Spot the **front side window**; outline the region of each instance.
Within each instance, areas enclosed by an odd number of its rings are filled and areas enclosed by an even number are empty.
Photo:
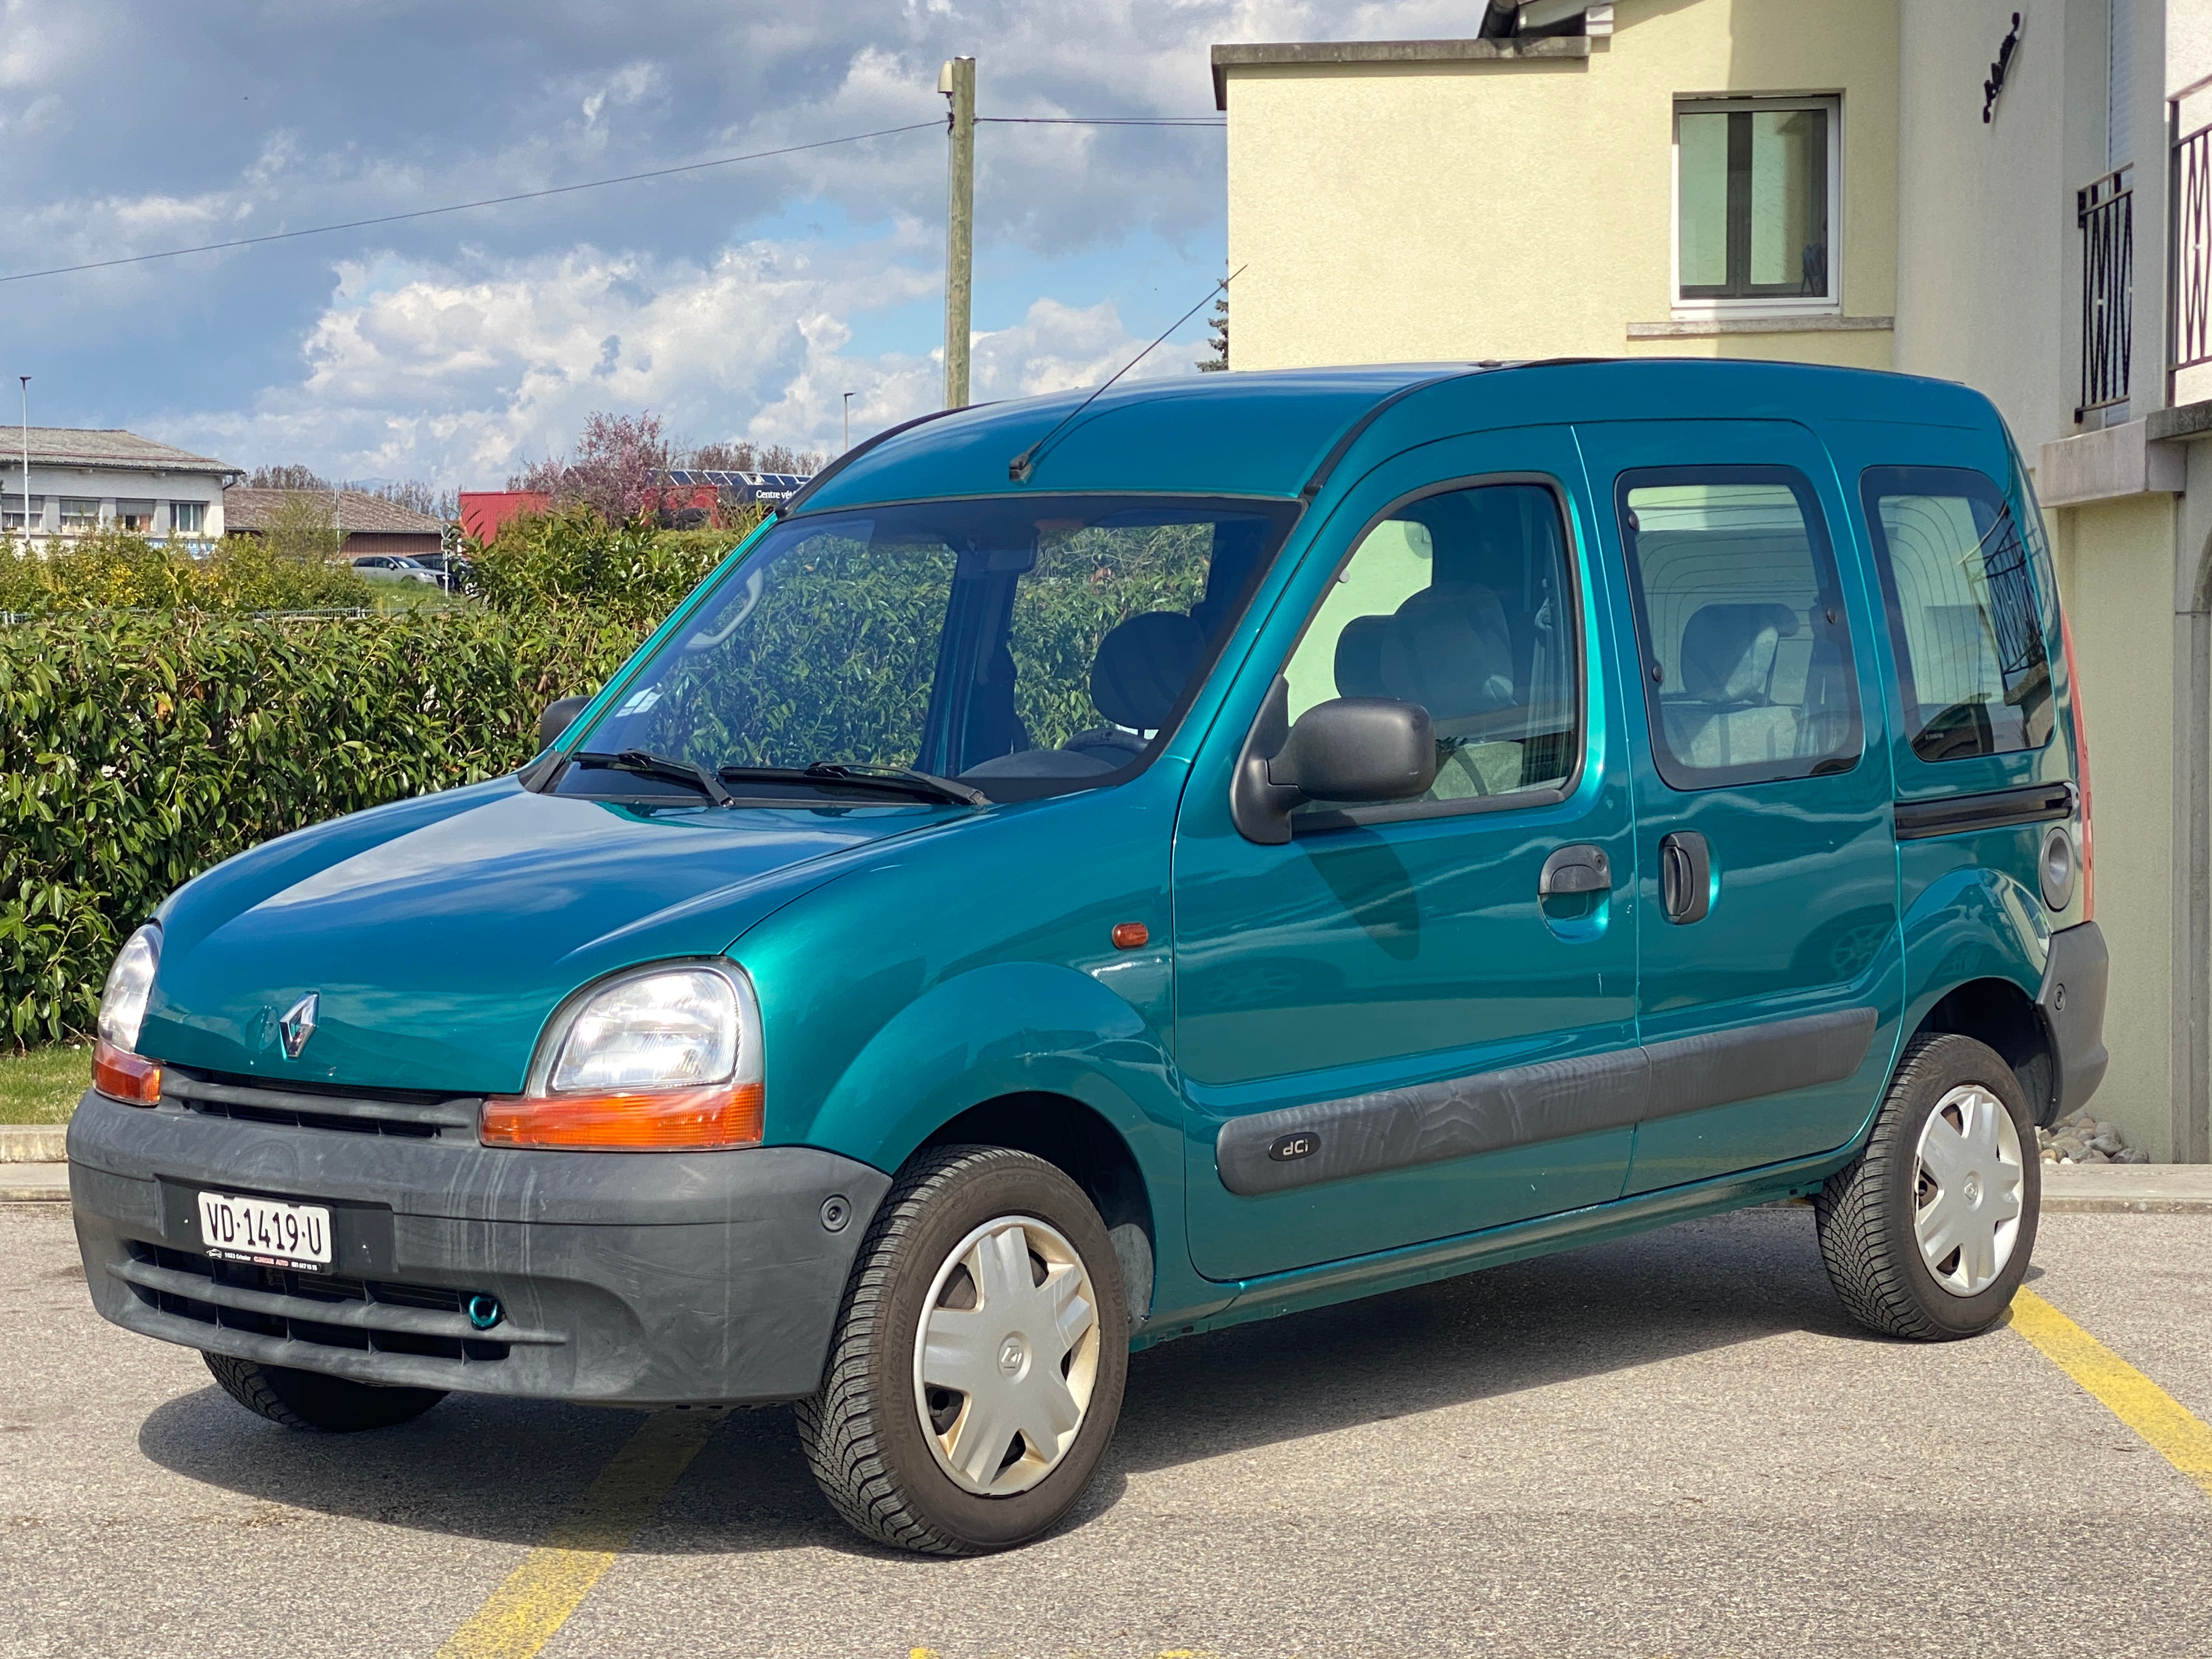
[[[631,754],[707,774],[736,797],[817,805],[823,798],[888,799],[833,769],[919,771],[1006,799],[1079,789],[1126,774],[1156,751],[1242,610],[1252,584],[1296,517],[1291,503],[1195,501],[1127,496],[1028,496],[913,504],[798,518],[775,527],[629,684],[622,697],[579,740],[556,792],[630,799],[700,793],[667,769],[643,769]]]
[[[1906,736],[1920,759],[1936,762],[2039,748],[2051,738],[2054,713],[2034,559],[2000,488],[1983,474],[1962,468],[1888,467],[1870,469],[1861,476],[1865,515],[1874,540],[1896,655]]]
[[[172,530],[175,534],[198,535],[204,533],[205,520],[205,503],[199,501],[173,501],[170,505]]]
[[[1850,769],[1862,751],[1862,726],[1847,618],[1822,514],[1808,484],[1793,468],[1758,466],[1664,469],[1623,473],[1618,483],[1618,508],[1642,646],[1645,697],[1656,764],[1670,787],[1689,790],[1808,776]]]
[[[1438,744],[1438,770],[1427,801],[1468,801],[1560,788],[1574,774],[1581,749],[1573,605],[1564,524],[1557,496],[1540,483],[1491,484],[1428,495],[1401,506],[1368,530],[1341,568],[1285,667],[1291,720],[1332,697],[1381,696],[1419,703],[1428,710]],[[1306,803],[1296,811],[1309,817],[1335,811],[1328,803]]]
[[[1684,301],[1824,301],[1834,298],[1832,167],[1838,100],[1681,100],[1676,108],[1678,299]]]

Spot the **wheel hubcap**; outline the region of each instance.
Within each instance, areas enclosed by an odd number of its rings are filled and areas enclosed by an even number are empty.
[[[1090,1274],[1072,1245],[1057,1231],[1030,1217],[1001,1217],[976,1228],[951,1252],[933,1280],[916,1336],[914,1370],[915,1402],[924,1437],[941,1468],[963,1489],[985,1496],[1009,1496],[1032,1488],[1059,1464],[1079,1433],[1096,1382],[1100,1339],[1096,1293]]]
[[[1936,1284],[1956,1297],[1972,1297],[1987,1289],[2002,1273],[2014,1249],[2023,1205],[2022,1145],[2011,1115],[2001,1100],[1978,1084],[1951,1090],[1923,1126],[1917,1152],[1914,1224],[1917,1246]]]

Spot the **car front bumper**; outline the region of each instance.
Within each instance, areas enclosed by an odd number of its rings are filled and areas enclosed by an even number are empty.
[[[124,1328],[207,1351],[378,1383],[619,1404],[765,1403],[801,1397],[817,1387],[853,1257],[890,1178],[870,1166],[813,1148],[772,1147],[695,1153],[597,1153],[483,1148],[466,1132],[421,1139],[210,1116],[173,1099],[147,1109],[86,1093],[67,1139],[75,1218],[89,1289],[99,1313]],[[211,1261],[200,1243],[197,1194],[204,1189],[329,1206],[335,1260],[326,1275]],[[465,1311],[470,1297],[496,1297],[499,1320],[480,1329]]]

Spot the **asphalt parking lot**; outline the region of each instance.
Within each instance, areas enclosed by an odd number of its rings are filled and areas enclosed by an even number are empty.
[[[296,1436],[249,1416],[216,1389],[195,1354],[110,1328],[89,1311],[64,1205],[0,1208],[0,1654],[252,1656],[495,1654],[847,1656],[1287,1655],[2199,1655],[2212,1651],[2212,1466],[2193,1481],[2016,1328],[1937,1347],[1873,1340],[1846,1322],[1822,1276],[1805,1209],[1753,1211],[1303,1316],[1182,1341],[1136,1358],[1107,1472],[1068,1528],[1025,1552],[941,1562],[879,1553],[844,1531],[808,1480],[785,1412],[642,1414],[453,1398],[414,1425],[349,1438]],[[2185,1441],[2212,1416],[2212,1216],[2046,1215],[2032,1290],[2165,1391]]]

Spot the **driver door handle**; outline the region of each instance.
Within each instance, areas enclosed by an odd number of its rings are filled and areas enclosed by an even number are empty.
[[[1603,849],[1592,844],[1573,844],[1556,849],[1547,860],[1540,873],[1539,897],[1609,892],[1613,884],[1608,856]]]

